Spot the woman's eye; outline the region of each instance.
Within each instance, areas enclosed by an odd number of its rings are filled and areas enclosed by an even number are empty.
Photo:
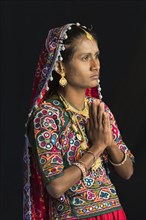
[[[88,60],[89,56],[85,56],[81,59],[84,61]]]
[[[99,57],[99,53],[97,54],[96,55],[96,59],[100,58]]]

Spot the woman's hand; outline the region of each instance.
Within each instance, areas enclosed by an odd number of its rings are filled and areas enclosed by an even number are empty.
[[[102,103],[97,99],[93,101],[93,102],[89,108],[89,118],[86,129],[87,129],[87,135],[92,145],[92,146],[96,146],[98,148],[103,148],[103,151],[107,146],[111,146],[113,143],[112,131],[110,125],[110,123],[109,114],[104,111],[104,104]]]

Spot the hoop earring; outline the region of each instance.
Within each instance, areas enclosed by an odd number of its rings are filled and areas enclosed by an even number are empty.
[[[67,85],[67,81],[65,77],[65,73],[61,62],[60,61],[61,73],[61,79],[59,81],[60,86],[65,87]]]

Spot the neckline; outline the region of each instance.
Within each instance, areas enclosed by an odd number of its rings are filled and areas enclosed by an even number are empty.
[[[58,97],[64,105],[65,109],[67,110],[65,111],[72,112],[83,115],[84,116],[87,118],[89,118],[89,110],[88,101],[86,97],[85,96],[84,108],[81,110],[78,109],[65,99],[65,98],[62,94],[58,93]]]

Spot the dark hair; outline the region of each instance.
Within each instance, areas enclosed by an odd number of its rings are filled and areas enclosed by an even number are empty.
[[[87,29],[87,28],[81,26],[81,29],[80,26],[74,25],[73,25],[71,29],[67,33],[68,38],[64,40],[63,44],[64,44],[66,49],[65,50],[61,52],[62,58],[63,56],[63,61],[64,63],[69,62],[73,55],[75,50],[75,43],[74,45],[75,40],[79,39],[81,36],[86,35],[85,31],[86,31],[91,34],[96,41],[97,41],[97,38],[95,34],[91,29]]]
[[[65,45],[65,50],[60,52],[63,59],[63,61],[61,62],[65,63],[69,62],[73,56],[75,49],[75,43],[74,45],[75,40],[79,39],[81,36],[86,35],[85,31],[86,31],[91,34],[96,41],[97,41],[97,38],[95,33],[93,32],[92,27],[90,28],[86,28],[83,26],[72,25],[71,28],[71,30],[68,30],[67,33],[68,38],[64,40],[63,41],[64,47]],[[60,78],[59,74],[54,70],[52,73],[53,78],[53,82],[51,82],[49,86],[49,90],[46,95],[45,99],[51,97],[52,95],[56,94],[59,86],[59,82]]]

